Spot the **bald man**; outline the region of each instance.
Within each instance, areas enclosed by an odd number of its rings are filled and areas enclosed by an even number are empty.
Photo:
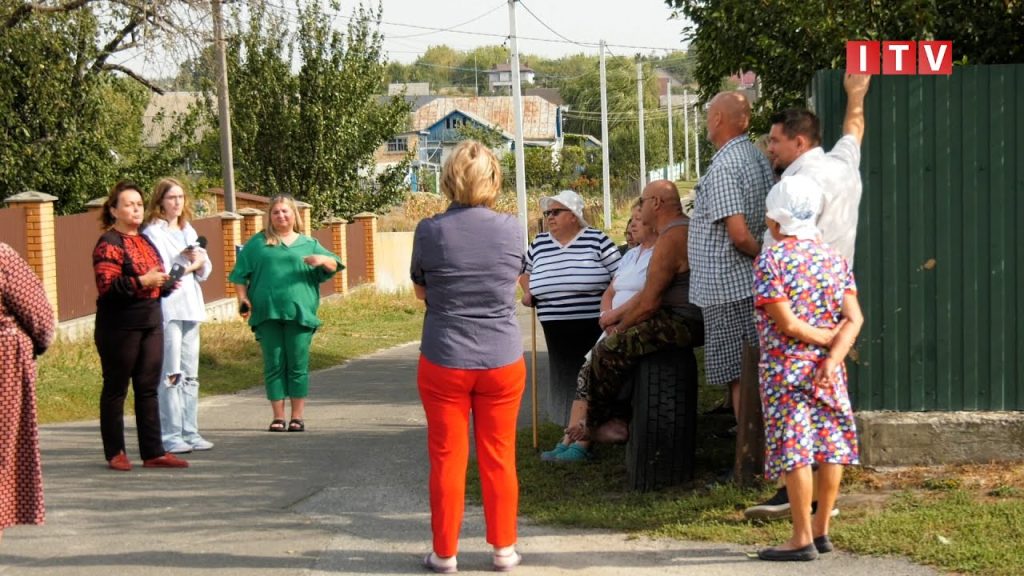
[[[707,138],[717,149],[706,172],[698,184],[689,235],[689,261],[692,271],[690,294],[691,301],[702,308],[706,330],[705,372],[708,385],[727,387],[734,413],[738,419],[740,373],[743,345],[757,346],[752,293],[753,279],[753,259],[759,253],[765,228],[765,199],[774,181],[771,164],[747,136],[750,119],[750,104],[741,92],[721,92],[711,100],[707,113]]]
[[[689,219],[683,214],[678,190],[672,181],[658,180],[647,185],[641,194],[641,217],[644,224],[655,228],[659,233],[648,267],[644,288],[623,306],[602,315],[600,322],[607,335],[592,348],[591,362],[579,376],[586,379],[589,391],[587,425],[596,441],[624,441],[629,433],[617,416],[618,397],[631,370],[644,355],[671,348],[691,348],[700,345],[703,339],[703,326],[700,309],[689,302],[690,268],[687,253]]]

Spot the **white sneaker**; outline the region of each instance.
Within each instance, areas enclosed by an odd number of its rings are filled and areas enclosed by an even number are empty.
[[[192,452],[193,448],[192,446],[186,443],[182,442],[177,442],[165,448],[166,452],[174,454],[184,454]]]
[[[191,449],[197,451],[204,451],[212,449],[214,447],[214,443],[208,441],[202,438],[199,439],[191,443]]]

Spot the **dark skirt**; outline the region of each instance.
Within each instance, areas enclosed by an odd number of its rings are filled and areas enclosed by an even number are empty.
[[[563,427],[568,425],[572,401],[575,397],[577,379],[586,355],[596,342],[602,331],[597,317],[589,319],[563,320],[541,322],[547,347],[549,370],[546,411],[548,420]]]

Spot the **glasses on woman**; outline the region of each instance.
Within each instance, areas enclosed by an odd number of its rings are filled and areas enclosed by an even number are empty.
[[[543,216],[546,217],[556,216],[564,212],[571,212],[571,210],[564,208],[558,208],[554,209],[546,210],[542,212]]]

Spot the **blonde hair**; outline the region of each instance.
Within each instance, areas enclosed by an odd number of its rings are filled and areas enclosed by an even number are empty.
[[[642,208],[643,200],[642,196],[636,197],[630,206],[630,210],[632,211],[633,209]]]
[[[266,245],[272,246],[281,243],[281,238],[276,232],[273,227],[271,219],[271,214],[275,206],[282,204],[288,205],[294,215],[293,228],[294,232],[301,232],[302,224],[301,216],[294,198],[286,194],[281,194],[272,197],[269,202],[265,217],[263,233],[266,240]]]
[[[441,181],[441,190],[450,200],[469,206],[477,206],[481,205],[492,208],[500,191],[502,182],[502,174],[499,162],[491,150],[479,142],[472,140],[465,140],[456,147],[449,157],[442,170]]]
[[[183,195],[183,209],[178,218],[178,226],[182,227],[192,219],[193,215],[189,195],[185,187],[178,180],[171,178],[163,178],[154,187],[153,193],[150,199],[145,219],[146,222],[151,222],[155,219],[159,218],[164,219],[164,210],[162,204],[164,197],[169,191],[175,187],[179,187],[182,191]]]

